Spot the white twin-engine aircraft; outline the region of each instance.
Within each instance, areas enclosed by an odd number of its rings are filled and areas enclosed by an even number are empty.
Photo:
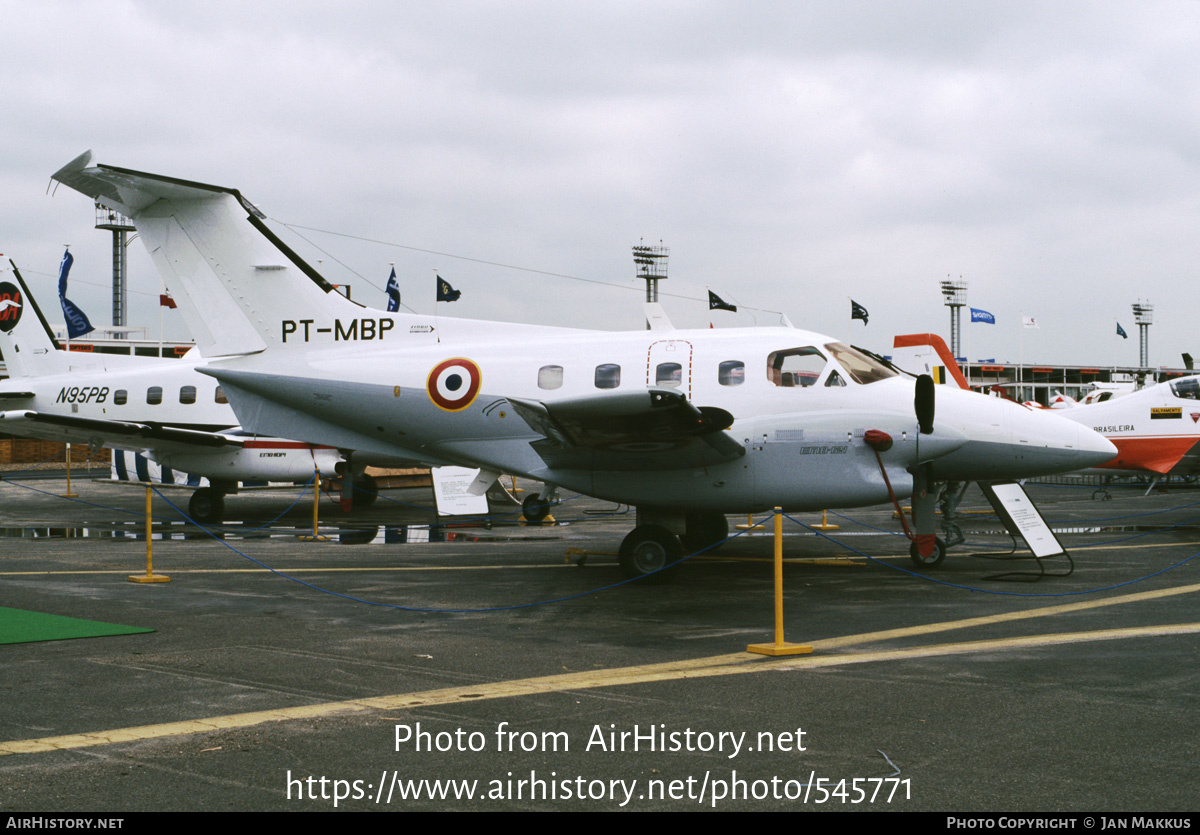
[[[203,361],[194,351],[176,360],[62,350],[14,263],[14,282],[0,280],[0,312],[0,351],[6,362],[10,379],[0,382],[0,433],[138,452],[164,467],[207,478],[210,484],[194,491],[189,502],[189,514],[200,522],[220,521],[226,492],[236,492],[239,480],[306,481],[316,468],[331,474],[343,457],[336,449],[242,432],[218,383],[195,369]]]
[[[654,330],[615,333],[383,312],[350,301],[271,233],[261,213],[235,190],[91,163],[90,151],[58,171],[53,178],[130,217],[178,303],[202,314],[206,327],[195,333],[200,352],[213,360],[199,370],[219,380],[244,428],[364,452],[481,469],[473,488],[481,492],[502,472],[542,481],[542,493],[526,500],[527,515],[538,516],[561,488],[637,506],[637,525],[621,544],[621,567],[632,577],[659,570],[681,557],[684,543],[693,551],[724,539],[727,514],[779,507],[792,511],[872,505],[911,495],[916,524],[913,558],[928,565],[940,561],[946,548],[935,536],[934,508],[947,481],[1002,480],[1080,469],[1112,458],[1113,444],[1077,423],[969,392],[938,390],[927,376],[917,381],[830,337],[788,327],[674,331],[657,310]]]

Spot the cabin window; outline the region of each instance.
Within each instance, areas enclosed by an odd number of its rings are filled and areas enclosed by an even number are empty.
[[[563,383],[563,367],[558,365],[548,365],[540,368],[538,374],[538,388],[546,390],[552,390],[560,388]]]
[[[718,381],[721,386],[735,386],[742,385],[745,381],[745,366],[743,362],[739,360],[728,360],[720,363],[718,370]]]
[[[179,401],[182,404],[194,404],[196,401],[197,391],[195,386],[189,386],[182,386],[180,390]]]
[[[682,367],[680,363],[668,362],[658,364],[656,370],[655,383],[660,386],[677,388],[682,384]]]
[[[613,389],[618,387],[620,383],[620,377],[621,367],[616,364],[602,364],[595,367],[595,387],[602,389]]]
[[[163,387],[155,386],[147,389],[147,405],[156,405],[161,404],[163,395]]]
[[[805,347],[773,352],[768,356],[766,369],[768,379],[773,385],[781,387],[806,387],[814,385],[827,364],[826,358],[814,347]]]
[[[221,386],[217,386],[214,395],[214,401],[219,404],[228,404],[228,400]]]
[[[120,389],[115,391],[113,401],[115,405],[126,405],[128,398],[127,390]]]

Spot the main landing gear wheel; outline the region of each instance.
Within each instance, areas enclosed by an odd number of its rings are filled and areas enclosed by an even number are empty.
[[[195,521],[207,524],[218,523],[222,520],[224,507],[224,495],[210,487],[197,489],[191,496],[188,506],[189,516]]]
[[[549,515],[551,504],[536,494],[526,496],[522,503],[522,513],[526,521],[537,523],[542,521]]]
[[[728,520],[724,514],[717,512],[703,512],[695,514],[688,514],[686,525],[686,532],[680,538],[683,546],[687,553],[692,554],[706,550],[711,551],[729,537],[729,527]]]
[[[627,535],[620,546],[619,560],[622,571],[626,577],[632,579],[656,572],[656,578],[665,579],[667,572],[662,570],[675,563],[683,556],[683,548],[678,538],[663,526],[648,524],[637,527]]]
[[[941,538],[935,538],[935,551],[928,557],[922,558],[919,553],[917,542],[910,543],[910,557],[914,564],[920,568],[934,568],[940,565],[945,558],[947,550],[945,543]]]

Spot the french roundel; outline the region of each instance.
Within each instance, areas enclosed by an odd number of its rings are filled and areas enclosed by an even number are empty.
[[[458,411],[466,408],[472,403],[479,392],[481,384],[481,373],[477,364],[469,359],[461,358],[454,358],[443,361],[433,368],[427,380],[427,391],[432,401],[439,407],[448,411]]]

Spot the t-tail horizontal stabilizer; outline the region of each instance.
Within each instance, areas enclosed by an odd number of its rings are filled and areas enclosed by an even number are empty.
[[[265,216],[233,189],[92,163],[89,151],[61,168],[52,178],[126,215],[133,221],[154,262],[172,292],[202,354],[210,357],[255,353],[286,342],[284,324],[342,315],[348,322],[362,315],[363,307],[347,299],[275,235],[264,222]]]

